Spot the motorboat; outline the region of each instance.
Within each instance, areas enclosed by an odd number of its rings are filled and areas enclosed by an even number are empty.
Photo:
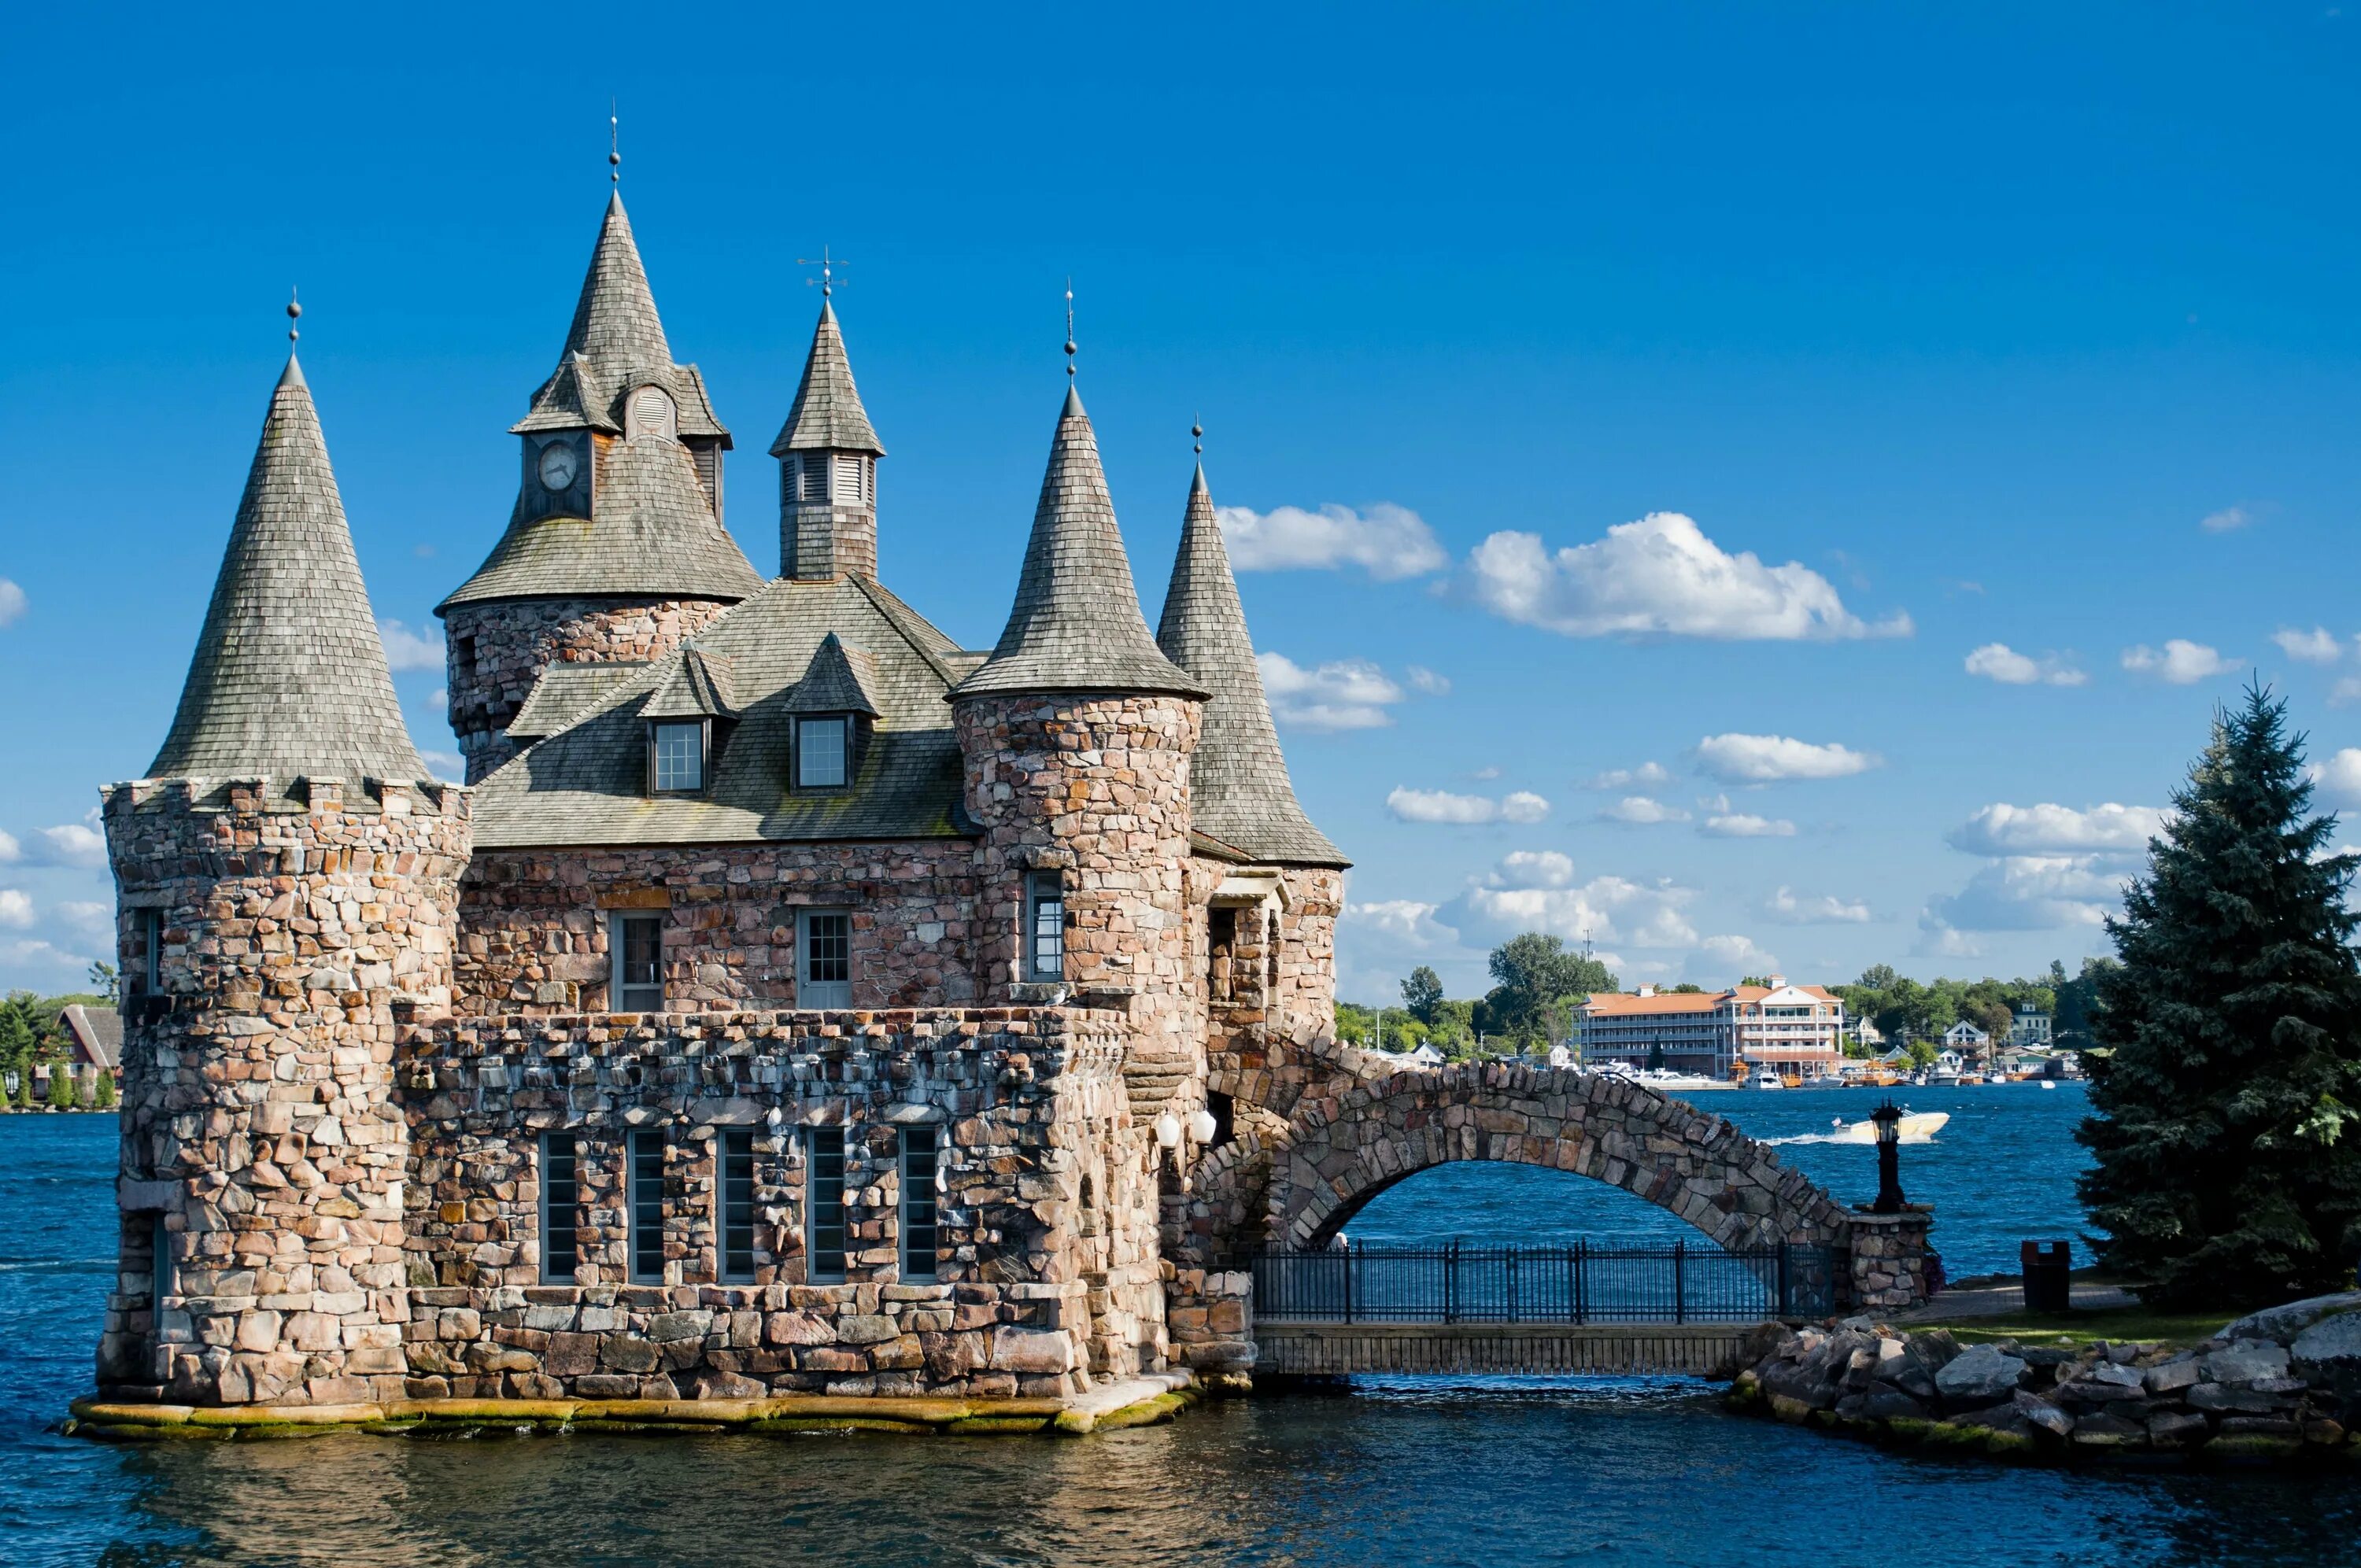
[[[1774,1072],[1766,1068],[1759,1069],[1750,1081],[1750,1087],[1758,1090],[1779,1090],[1786,1087],[1784,1080]]]
[[[1641,1084],[1666,1094],[1678,1094],[1733,1087],[1729,1081],[1695,1074],[1682,1073],[1665,1068],[1636,1067],[1619,1061],[1600,1062],[1593,1070],[1602,1075]]]
[[[1897,1141],[1905,1144],[1928,1144],[1950,1118],[1947,1113],[1913,1113],[1905,1109],[1897,1125]],[[1877,1140],[1874,1118],[1849,1124],[1838,1117],[1832,1123],[1828,1142],[1854,1144],[1874,1144]]]

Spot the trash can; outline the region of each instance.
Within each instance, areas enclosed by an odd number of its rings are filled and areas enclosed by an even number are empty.
[[[2032,1241],[2022,1241],[2020,1250],[2025,1310],[2031,1314],[2063,1314],[2070,1310],[2070,1244],[2062,1240],[2045,1245]]]

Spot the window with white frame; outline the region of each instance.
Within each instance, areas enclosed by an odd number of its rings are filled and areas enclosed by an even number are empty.
[[[717,1197],[718,1277],[723,1284],[753,1284],[755,1277],[752,1130],[749,1128],[722,1128],[717,1138],[716,1193]]]
[[[937,1274],[939,1201],[938,1187],[939,1134],[931,1127],[907,1127],[901,1134],[900,1273],[903,1281],[932,1281]]]
[[[577,1136],[569,1133],[550,1133],[541,1139],[540,1201],[541,1275],[544,1283],[573,1285],[578,1262],[578,1156]]]
[[[703,788],[706,725],[700,720],[672,721],[664,719],[651,725],[652,787],[657,793],[691,793]]]
[[[800,789],[841,788],[849,780],[851,720],[848,715],[800,718],[796,726],[796,786]]]
[[[1065,905],[1062,880],[1055,872],[1029,873],[1026,881],[1026,905],[1023,938],[1025,979],[1032,982],[1056,981],[1065,979]]]
[[[807,1134],[805,1231],[807,1283],[825,1283],[843,1280],[846,1270],[846,1132],[842,1126],[811,1127]]]
[[[845,910],[807,909],[798,912],[796,937],[796,1004],[801,1009],[843,1009],[851,1006],[851,915]]]
[[[631,1013],[662,1012],[664,1001],[662,939],[664,915],[616,912],[612,914],[609,939],[612,970],[609,1011]]]

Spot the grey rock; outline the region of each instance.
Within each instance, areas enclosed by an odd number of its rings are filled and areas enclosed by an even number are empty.
[[[2035,1429],[2026,1414],[2013,1404],[2000,1404],[1951,1417],[1949,1424],[1960,1427],[1985,1429],[2017,1436],[2027,1436]]]
[[[2224,1341],[2250,1338],[2269,1341],[2288,1346],[2314,1323],[2335,1314],[2361,1312],[2361,1290],[2312,1298],[2268,1309],[2238,1320],[2221,1332]]]
[[[2164,1362],[2146,1369],[2145,1384],[2150,1393],[2158,1395],[2175,1392],[2192,1387],[2202,1379],[2202,1365],[2195,1356],[2184,1356]]]
[[[1924,1404],[1891,1386],[1878,1385],[1862,1393],[1849,1395],[1836,1405],[1836,1413],[1846,1418],[1868,1420],[1889,1420],[1900,1419],[1926,1419],[1927,1411]]]
[[[2296,1421],[2290,1418],[2242,1415],[2224,1418],[2221,1424],[2221,1431],[2225,1435],[2292,1437],[2299,1434],[2300,1429]]]
[[[2306,1376],[2345,1370],[2361,1373],[2361,1309],[2323,1317],[2306,1328],[2291,1341],[2291,1359]]]
[[[2157,1447],[2171,1447],[2185,1443],[2203,1441],[2209,1433],[2209,1423],[2202,1415],[2175,1411],[2162,1411],[2151,1416],[2147,1423],[2150,1442]]]
[[[2110,1448],[2145,1448],[2149,1441],[2147,1425],[2110,1413],[2102,1412],[2081,1417],[2075,1424],[2071,1441],[2079,1446]]]
[[[2208,1354],[2203,1358],[2203,1371],[2210,1381],[2224,1384],[2252,1383],[2259,1379],[2283,1377],[2290,1368],[2289,1349],[2268,1340],[2244,1338],[2232,1341],[2229,1348]]]
[[[2061,1438],[2069,1436],[2074,1428],[2074,1419],[2065,1411],[2043,1399],[2020,1391],[2014,1398],[2013,1405],[2032,1427]]]
[[[1936,1388],[1947,1404],[1960,1409],[1998,1402],[2013,1394],[2028,1367],[2021,1358],[2003,1354],[1997,1345],[1979,1344],[1963,1351],[1942,1366],[1935,1376]]]
[[[2189,1388],[2185,1401],[2196,1409],[2218,1412],[2235,1411],[2267,1413],[2281,1407],[2282,1401],[2276,1397],[2249,1387],[2203,1383]]]

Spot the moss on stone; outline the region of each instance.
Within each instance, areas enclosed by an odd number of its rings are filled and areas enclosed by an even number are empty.
[[[2218,1435],[2207,1442],[2199,1452],[2209,1460],[2240,1463],[2279,1462],[2297,1458],[2303,1453],[2304,1445],[2301,1438],[2261,1434],[2241,1433]]]
[[[965,1417],[949,1423],[942,1430],[949,1433],[961,1435],[1015,1434],[1040,1432],[1051,1423],[1051,1416],[980,1416]]]
[[[746,1430],[769,1435],[862,1431],[876,1431],[909,1434],[927,1434],[939,1429],[928,1424],[873,1417],[811,1417],[790,1416],[765,1418],[752,1422]]]
[[[1099,1417],[1094,1429],[1100,1431],[1165,1423],[1174,1419],[1191,1401],[1180,1392],[1168,1392],[1121,1408]]]

